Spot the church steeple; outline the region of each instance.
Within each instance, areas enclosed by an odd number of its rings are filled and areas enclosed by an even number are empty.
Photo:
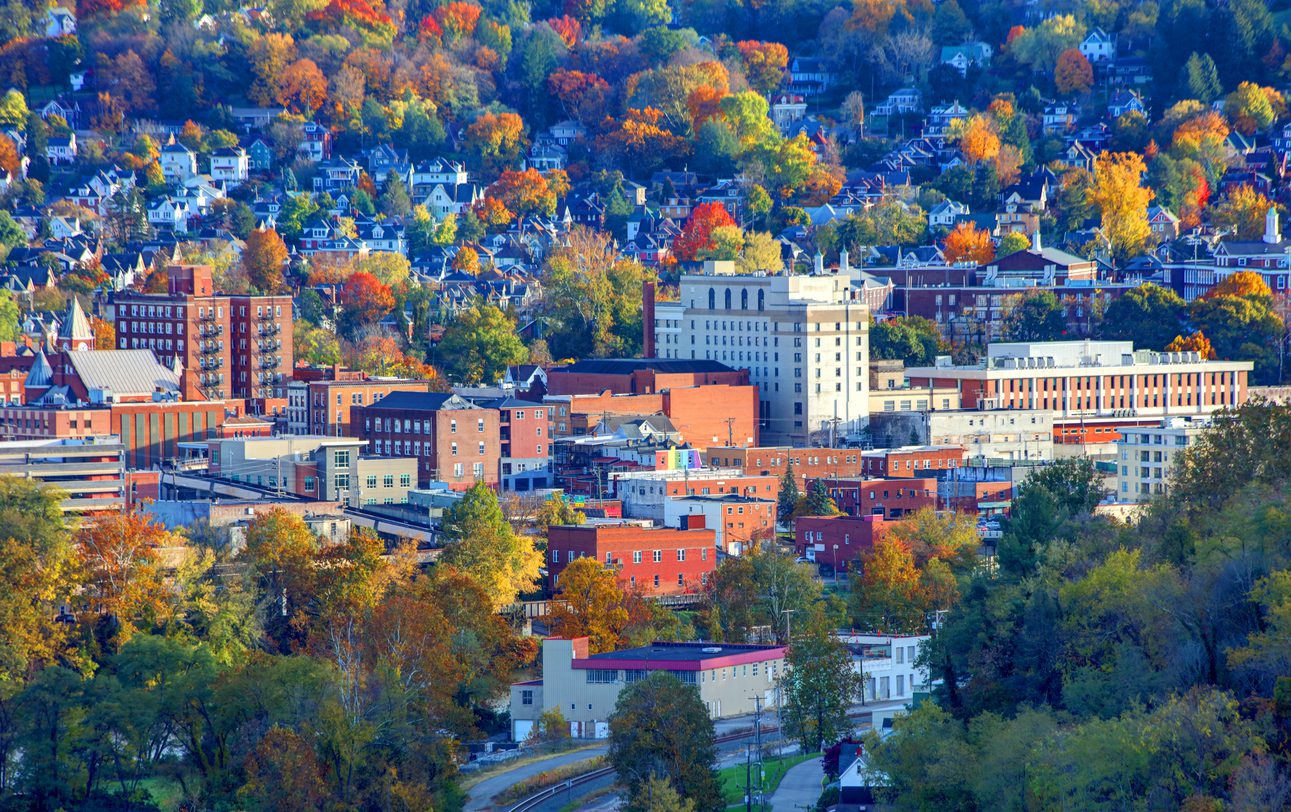
[[[95,339],[89,321],[79,303],[77,297],[72,295],[68,311],[60,328],[56,343],[57,349],[65,351],[86,351],[94,348]]]

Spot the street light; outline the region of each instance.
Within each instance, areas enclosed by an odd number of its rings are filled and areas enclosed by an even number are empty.
[[[833,548],[834,574],[834,582],[836,587],[838,583],[838,571],[840,565],[838,555],[838,545],[834,543]]]

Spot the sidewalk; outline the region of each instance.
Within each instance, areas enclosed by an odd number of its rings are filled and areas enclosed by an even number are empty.
[[[801,812],[805,809],[814,809],[822,790],[823,771],[820,758],[813,758],[791,768],[784,776],[779,786],[770,799],[771,812]]]

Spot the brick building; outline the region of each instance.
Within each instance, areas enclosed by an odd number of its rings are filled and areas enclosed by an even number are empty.
[[[291,296],[224,295],[214,292],[211,269],[207,266],[169,266],[167,293],[151,294],[125,290],[114,295],[112,309],[118,349],[151,349],[163,363],[171,364],[177,357],[184,368],[197,373],[196,383],[208,399],[257,399],[282,397],[293,367],[293,314]]]
[[[452,490],[467,490],[479,480],[495,488],[499,483],[500,459],[500,422],[498,410],[482,407],[455,394],[419,392],[393,392],[370,406],[352,406],[352,427],[357,436],[368,442],[371,454],[386,456],[412,456],[418,459],[418,482],[423,487],[434,481],[446,482]]]
[[[757,411],[758,399],[756,387],[749,385],[705,384],[696,386],[676,387],[650,393],[628,394],[605,393],[546,396],[545,401],[551,408],[552,435],[556,437],[593,435],[607,417],[663,415],[669,418],[683,441],[701,450],[717,444],[751,445],[757,443],[758,431]]]
[[[323,380],[306,382],[306,430],[301,433],[325,436],[354,436],[351,420],[353,407],[373,404],[394,392],[429,392],[429,382],[425,381],[385,379],[367,379],[365,373],[358,373],[359,379]]]
[[[548,406],[532,401],[508,397],[476,400],[477,404],[497,411],[499,418],[499,481],[504,490],[521,492],[550,487],[553,480],[551,461],[552,448]]]
[[[664,505],[664,524],[670,527],[692,527],[697,520],[702,522],[702,526],[716,531],[716,543],[721,550],[730,555],[739,555],[753,543],[759,543],[774,538],[777,503],[773,500],[728,493],[721,495],[695,495],[668,498]]]
[[[341,502],[353,507],[380,504],[402,504],[408,501],[408,491],[416,486],[417,461],[409,457],[379,457],[361,453],[365,442],[359,439],[293,435],[286,436],[211,440],[208,444],[209,471],[213,475],[304,498]]]
[[[931,472],[952,470],[963,466],[968,452],[962,447],[951,445],[924,445],[872,450],[863,452],[860,473],[869,478],[906,478],[928,476]]]
[[[815,562],[833,567],[837,571],[847,571],[854,566],[853,562],[863,554],[873,549],[874,544],[892,523],[877,515],[820,517],[802,517],[795,521],[795,549],[797,554]]]
[[[715,531],[696,524],[689,529],[655,528],[636,521],[611,524],[589,524],[574,526],[552,526],[548,536],[548,561],[549,585],[553,592],[559,590],[559,576],[566,566],[579,558],[590,557],[616,571],[620,583],[627,589],[638,589],[649,595],[672,594],[699,591],[716,565],[717,552]]]
[[[863,453],[860,449],[837,448],[793,448],[782,446],[761,446],[745,448],[715,447],[708,450],[707,462],[710,466],[742,469],[746,475],[772,476],[780,479],[791,463],[800,488],[804,488],[810,479],[828,477],[854,477],[861,473],[863,462]]]
[[[935,478],[875,479],[859,479],[823,479],[831,497],[841,511],[850,516],[880,515],[888,519],[896,519],[923,508],[937,508],[938,482]]]
[[[664,519],[664,509],[667,499],[676,497],[737,495],[774,501],[778,498],[779,480],[775,476],[747,475],[737,469],[718,469],[709,468],[696,470],[684,469],[629,472],[611,475],[615,494],[622,502],[625,515],[633,518]]]
[[[711,385],[745,386],[749,384],[748,370],[733,368],[717,361],[652,358],[639,359],[587,359],[549,370],[547,374],[547,395],[601,394],[605,392],[627,395],[653,394],[669,389]]]

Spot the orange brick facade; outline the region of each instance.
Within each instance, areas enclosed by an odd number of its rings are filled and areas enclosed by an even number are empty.
[[[672,389],[650,394],[598,394],[569,396],[568,402],[552,398],[547,404],[552,407],[551,430],[554,438],[592,434],[607,414],[617,416],[663,414],[669,418],[684,441],[699,449],[731,443],[756,443],[758,432],[757,418],[758,396],[755,386],[730,386],[725,384]]]
[[[650,528],[631,525],[584,525],[580,526],[552,526],[548,538],[548,559],[549,585],[554,593],[559,589],[559,576],[568,564],[579,558],[589,557],[616,571],[620,583],[627,589],[637,589],[649,596],[695,592],[701,588],[715,567],[717,554],[714,531],[710,529],[692,529]]]

